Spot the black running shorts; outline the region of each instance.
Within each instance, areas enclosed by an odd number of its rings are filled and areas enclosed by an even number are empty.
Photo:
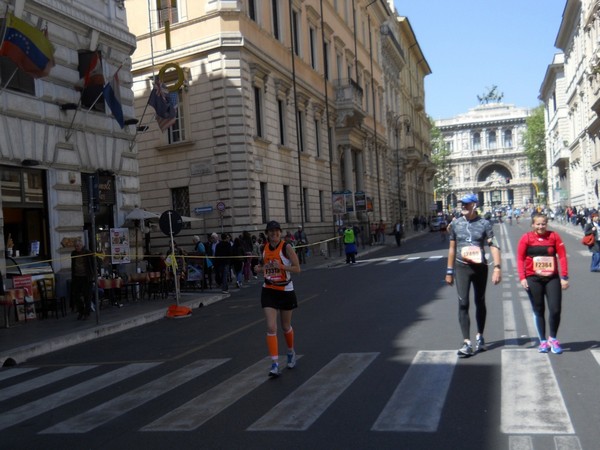
[[[263,287],[261,295],[261,306],[264,308],[269,307],[281,310],[292,310],[298,307],[295,291],[282,291]]]

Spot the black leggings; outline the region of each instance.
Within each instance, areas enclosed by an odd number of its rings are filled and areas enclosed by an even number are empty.
[[[488,273],[488,268],[487,264],[472,264],[472,265],[457,263],[455,269],[454,281],[457,289],[459,309],[458,314],[459,322],[464,339],[470,339],[470,335],[469,296],[471,284],[473,285],[474,293],[474,301],[476,309],[476,314],[477,332],[483,334],[485,326],[487,310],[486,311],[485,295]]]
[[[527,282],[529,287],[528,292],[534,315],[534,319],[536,327],[540,340],[546,340],[545,309],[545,299],[548,305],[549,314],[548,321],[550,331],[549,336],[556,338],[558,329],[560,324],[562,299],[562,290],[559,276],[549,277],[529,276]]]

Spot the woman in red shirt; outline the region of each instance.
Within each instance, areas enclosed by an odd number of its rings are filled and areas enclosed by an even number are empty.
[[[540,341],[538,352],[547,354],[550,349],[554,353],[559,354],[563,352],[559,342],[556,338],[561,316],[562,290],[567,289],[569,285],[568,278],[568,266],[565,246],[560,236],[556,232],[547,230],[547,217],[540,213],[535,213],[532,217],[532,231],[525,233],[519,241],[517,253],[517,263],[519,278],[522,286],[527,290],[533,310],[535,323]],[[549,314],[548,320],[549,330],[548,338],[546,339],[545,304],[547,302]]]

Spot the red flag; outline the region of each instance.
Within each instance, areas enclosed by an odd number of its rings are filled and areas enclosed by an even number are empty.
[[[82,74],[82,78],[75,84],[75,89],[82,92],[81,97],[81,104],[89,108],[93,106],[95,102],[98,102],[99,97],[102,93],[104,85],[104,80],[101,55],[99,51],[89,52],[80,52],[80,58],[85,55],[89,55],[89,63],[83,71],[80,65],[80,74]]]

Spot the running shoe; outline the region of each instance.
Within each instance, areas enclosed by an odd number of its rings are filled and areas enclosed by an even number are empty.
[[[563,350],[562,349],[560,345],[560,342],[556,339],[550,338],[548,342],[551,348],[552,353],[557,354],[561,354]]]
[[[547,341],[541,341],[539,346],[538,348],[538,352],[541,353],[548,353],[550,349],[550,346]]]
[[[472,345],[467,343],[464,343],[462,347],[457,351],[457,355],[463,357],[469,357],[473,355],[474,353]]]
[[[274,362],[273,362],[271,366],[271,368],[269,372],[269,377],[277,377],[280,375],[278,363]]]
[[[484,339],[483,336],[480,336],[476,341],[475,351],[478,352],[483,352],[487,350],[486,344]]]
[[[287,368],[292,369],[296,366],[296,355],[294,351],[290,352],[292,353],[287,353]]]

